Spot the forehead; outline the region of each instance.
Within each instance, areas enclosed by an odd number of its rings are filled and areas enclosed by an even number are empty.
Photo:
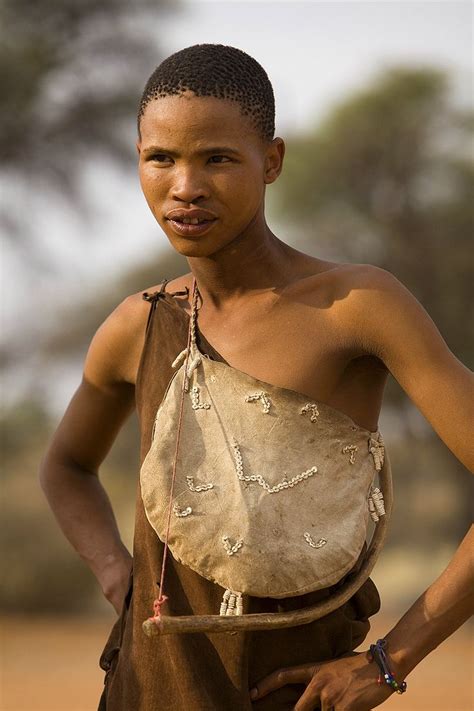
[[[156,98],[148,103],[140,122],[141,141],[144,148],[148,142],[162,145],[164,141],[171,141],[175,144],[195,144],[211,141],[217,145],[226,145],[230,142],[239,143],[262,142],[253,123],[248,117],[242,114],[240,105],[236,102],[209,96],[199,97],[190,91],[183,94]]]

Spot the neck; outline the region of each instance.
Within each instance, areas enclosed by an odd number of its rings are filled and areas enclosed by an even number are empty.
[[[206,257],[187,257],[188,263],[196,280],[199,291],[204,300],[218,308],[251,292],[263,292],[283,286],[290,280],[290,254],[295,251],[276,237],[265,224],[265,230],[258,235],[248,233],[240,235],[218,252]]]

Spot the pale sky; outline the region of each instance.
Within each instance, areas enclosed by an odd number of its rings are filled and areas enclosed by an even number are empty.
[[[472,8],[470,2],[358,1],[328,2],[253,0],[237,2],[190,0],[180,10],[161,21],[156,29],[157,42],[167,55],[192,44],[211,42],[233,45],[249,53],[264,66],[274,87],[277,109],[277,133],[285,137],[318,121],[337,101],[366,83],[383,67],[395,64],[426,64],[444,67],[453,72],[456,97],[465,104],[471,101],[472,61]],[[106,280],[129,264],[142,261],[168,242],[152,217],[141,193],[136,172],[122,174],[112,173],[98,163],[90,167],[84,183],[86,191],[97,208],[97,214],[87,227],[77,221],[59,205],[43,198],[35,204],[33,195],[31,206],[39,243],[44,247],[45,262],[61,265],[62,275],[35,284],[35,300],[45,316],[53,313],[57,287],[65,285],[64,299],[76,300],[82,291],[93,293],[97,279]],[[3,304],[9,314],[4,320],[7,336],[14,338],[21,315],[29,308],[28,290],[17,289],[25,274],[24,266],[8,256],[3,250],[4,275]],[[135,123],[131,121],[130,140],[135,140]]]
[[[186,13],[171,18],[161,29],[160,38],[170,53],[193,44],[209,42],[233,45],[249,53],[264,66],[274,86],[277,109],[277,129],[282,132],[306,127],[314,117],[319,117],[352,86],[360,85],[385,65],[398,62],[439,64],[460,73],[460,88],[465,98],[470,89],[468,75],[472,67],[472,7],[470,2],[448,2],[383,1],[366,2],[333,0],[329,2],[257,0],[235,2],[222,0],[210,1],[195,0],[187,3]]]

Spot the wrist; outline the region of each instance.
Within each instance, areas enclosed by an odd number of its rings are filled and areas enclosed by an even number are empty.
[[[397,679],[403,680],[416,666],[421,659],[415,659],[413,652],[407,645],[403,645],[396,640],[389,632],[384,638],[387,643],[386,653],[389,658],[393,668],[394,674]]]
[[[132,567],[132,557],[124,545],[123,548],[116,552],[108,554],[97,559],[91,564],[91,568],[99,583],[105,596],[109,599],[117,588],[121,588],[125,585],[129,578]]]
[[[386,638],[381,638],[375,643],[371,644],[366,656],[368,660],[376,665],[378,669],[378,683],[389,687],[396,693],[401,694],[405,692],[407,688],[405,677],[408,672],[405,669],[404,665],[399,663],[390,652],[389,645]]]
[[[123,559],[115,564],[108,567],[103,572],[100,582],[102,589],[103,595],[114,608],[117,614],[120,614],[124,604],[125,599],[130,587],[131,582],[132,560],[130,557],[127,561]]]

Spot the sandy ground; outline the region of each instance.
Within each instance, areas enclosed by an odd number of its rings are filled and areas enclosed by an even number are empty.
[[[103,683],[103,673],[98,667],[98,658],[109,632],[111,622],[76,619],[37,619],[16,618],[1,620],[2,638],[2,677],[0,711],[95,711]],[[472,626],[465,625],[418,666],[408,678],[408,690],[404,696],[394,695],[382,706],[389,711],[474,711]],[[377,615],[373,620],[369,640],[374,640],[388,631],[396,620]],[[191,711],[211,711],[195,709]]]

